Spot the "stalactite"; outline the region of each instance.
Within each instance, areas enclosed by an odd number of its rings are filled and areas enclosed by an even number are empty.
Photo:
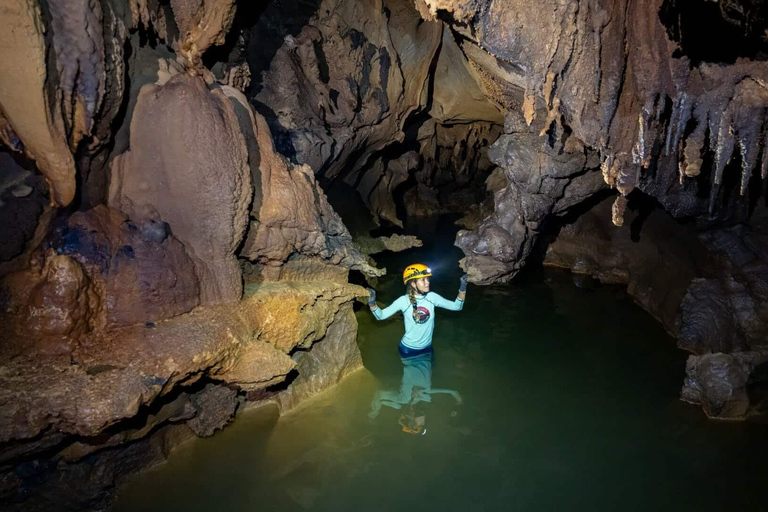
[[[612,155],[606,155],[601,165],[601,169],[605,183],[612,188],[616,186],[616,180],[619,174],[619,160]]]
[[[617,161],[621,160],[620,171],[616,180],[616,187],[622,195],[626,195],[636,188],[639,180],[640,170],[640,165],[632,163],[629,158],[622,158],[617,160]]]
[[[768,178],[768,125],[765,128],[765,138],[763,146],[763,150],[761,170],[761,178],[764,179]]]
[[[722,116],[723,110],[719,106],[715,106],[715,108],[710,109],[709,113],[708,126],[710,135],[709,146],[709,151],[716,151],[718,140],[719,131],[720,125],[720,120]]]
[[[683,160],[679,163],[680,181],[681,185],[685,177],[694,177],[700,174],[703,162],[702,153],[704,148],[706,133],[708,125],[707,113],[705,108],[701,105],[697,105],[693,113],[695,125],[693,132],[684,141]]]
[[[740,195],[744,196],[748,188],[752,172],[757,162],[757,156],[759,149],[757,134],[753,131],[746,136],[739,138],[739,146],[742,158],[742,170],[740,188]]]
[[[669,152],[672,145],[672,139],[677,128],[677,119],[680,114],[680,102],[682,101],[683,93],[679,93],[675,98],[675,100],[672,104],[672,113],[669,117],[669,122],[667,125],[667,136],[666,141],[664,144],[664,154],[669,156]]]
[[[683,92],[680,106],[680,110],[675,128],[672,145],[673,154],[677,154],[679,149],[679,142],[685,131],[686,126],[690,120],[692,112],[692,101],[686,93]]]
[[[715,160],[715,170],[714,183],[719,186],[722,182],[722,178],[724,169],[731,157],[734,149],[734,138],[732,122],[732,115],[730,110],[726,110],[721,116],[718,130]]]

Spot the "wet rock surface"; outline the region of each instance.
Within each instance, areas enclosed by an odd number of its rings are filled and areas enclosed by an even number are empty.
[[[740,420],[745,418],[756,404],[750,400],[749,385],[756,384],[756,369],[768,362],[768,350],[756,350],[758,351],[735,352],[731,354],[714,353],[697,356],[693,355],[689,356],[686,366],[686,376],[681,398],[685,401],[695,404],[700,404],[708,417],[716,419],[725,419]]]
[[[325,282],[309,283],[269,283],[254,288],[238,305],[201,308],[172,319],[117,329],[81,344],[69,357],[18,357],[3,361],[0,425],[5,481],[4,502],[23,500],[28,487],[35,496],[42,484],[54,494],[61,492],[50,477],[66,483],[69,475],[98,466],[111,472],[101,480],[80,482],[84,496],[92,496],[96,490],[108,491],[114,484],[114,469],[107,460],[127,457],[146,436],[169,423],[186,423],[198,435],[209,435],[229,421],[246,393],[259,400],[275,394],[265,390],[283,380],[295,368],[308,383],[292,394],[292,404],[332,384],[362,364],[354,341],[356,328],[351,301],[366,294],[361,287]],[[63,466],[60,471],[49,468],[44,479],[17,477],[23,466],[58,459]],[[321,364],[300,363],[288,356],[297,349]],[[321,341],[327,348],[319,355],[311,355],[313,343]],[[141,455],[136,468],[154,460],[150,452]],[[28,510],[46,501],[39,495],[41,501],[24,503]]]

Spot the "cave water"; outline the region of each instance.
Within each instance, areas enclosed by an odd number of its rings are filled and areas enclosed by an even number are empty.
[[[440,310],[436,325],[431,381],[433,388],[458,392],[460,403],[449,393],[433,393],[431,403],[421,404],[425,430],[420,436],[406,433],[399,422],[402,412],[385,405],[374,419],[369,412],[376,392],[399,390],[404,369],[396,349],[403,328],[400,315],[378,323],[364,306],[357,309],[358,342],[366,368],[291,412],[280,417],[270,405],[240,415],[232,425],[211,438],[194,440],[174,452],[166,464],[136,477],[119,490],[115,512],[167,510],[228,511],[272,510],[291,511],[392,510],[456,511],[633,510],[682,511],[762,510],[768,441],[761,422],[725,423],[706,420],[699,408],[679,401],[679,376],[685,367],[685,355],[658,323],[628,297],[623,286],[604,285],[554,268],[530,268],[511,284],[469,288],[466,306],[459,313]],[[379,256],[382,265],[396,270],[417,259],[428,262],[435,272],[432,289],[450,298],[458,285],[460,252],[451,245],[454,230],[448,218],[407,223],[405,231],[422,236],[425,247]],[[386,305],[403,293],[396,271],[379,281],[379,300]]]

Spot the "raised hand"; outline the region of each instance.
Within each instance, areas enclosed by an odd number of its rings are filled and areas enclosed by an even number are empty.
[[[461,293],[465,293],[467,288],[467,284],[468,276],[469,275],[465,274],[461,276],[460,281],[460,285],[459,292]]]
[[[370,288],[366,288],[366,289],[369,293],[368,302],[369,307],[373,307],[376,306],[376,292],[374,289]]]

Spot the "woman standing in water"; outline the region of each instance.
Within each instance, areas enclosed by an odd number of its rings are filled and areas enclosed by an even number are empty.
[[[466,294],[467,277],[465,273],[460,279],[460,285],[457,298],[453,301],[449,301],[438,294],[430,291],[429,279],[432,275],[431,270],[425,265],[418,263],[408,266],[403,273],[403,281],[406,286],[406,294],[400,297],[388,307],[381,309],[376,304],[376,291],[368,287],[369,294],[368,303],[373,314],[377,320],[384,320],[401,311],[404,317],[405,332],[399,344],[399,352],[402,358],[412,357],[432,351],[432,340],[435,318],[435,308],[440,307],[448,310],[457,311],[462,310]]]

